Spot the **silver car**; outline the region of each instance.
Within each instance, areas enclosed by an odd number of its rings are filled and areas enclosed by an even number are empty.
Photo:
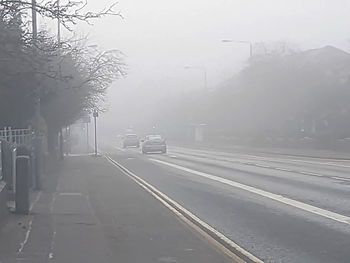
[[[166,140],[159,135],[147,135],[144,140],[141,140],[142,144],[141,151],[142,149],[142,153],[146,154],[150,152],[157,152],[166,153],[167,151]]]

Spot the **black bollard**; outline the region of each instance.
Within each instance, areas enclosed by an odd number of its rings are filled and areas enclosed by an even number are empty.
[[[16,213],[23,214],[28,214],[30,209],[30,181],[31,177],[30,156],[29,150],[23,147],[17,149],[19,155],[17,156],[16,161],[16,182],[15,205],[15,209]]]

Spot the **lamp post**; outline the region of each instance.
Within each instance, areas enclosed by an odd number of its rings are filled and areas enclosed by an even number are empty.
[[[61,1],[57,0],[57,9],[58,13],[57,22],[57,40],[59,45],[61,42],[61,38],[60,21],[60,16],[59,18],[60,12],[60,2]],[[64,156],[64,151],[63,149],[64,145],[63,132],[63,128],[60,128],[59,135],[59,143],[60,159],[63,160]],[[61,79],[61,65],[59,62],[58,69],[59,76]],[[66,133],[66,138],[68,135],[66,131]]]
[[[235,40],[234,40],[225,39],[221,41],[224,43],[232,43],[245,44],[249,44],[250,50],[250,58],[252,58],[253,54],[253,43],[251,41]]]
[[[31,2],[32,8],[31,6],[32,16],[32,32],[33,44],[36,45],[37,37],[37,21],[36,4],[36,0],[32,0]],[[38,87],[36,90],[37,94],[35,95],[37,96],[35,104],[35,117],[36,125],[35,130],[36,128],[36,134],[39,135],[40,117],[40,106],[41,102],[40,101],[40,97]]]
[[[62,42],[61,41],[61,29],[60,24],[61,26],[60,13],[60,0],[57,0],[57,10],[58,14],[57,21],[57,29],[58,43]]]
[[[95,147],[95,157],[99,156],[98,155],[97,150],[97,123],[98,111],[95,109],[93,113],[94,121],[94,131]]]
[[[195,66],[185,66],[184,68],[188,70],[192,69],[195,70],[199,70],[203,72],[204,86],[204,90],[207,91],[207,72],[205,67]]]
[[[37,35],[37,23],[36,6],[36,0],[32,0],[32,9],[31,7],[32,11],[32,28],[33,40],[36,41]]]
[[[89,123],[86,123],[86,145],[87,153],[89,153]]]

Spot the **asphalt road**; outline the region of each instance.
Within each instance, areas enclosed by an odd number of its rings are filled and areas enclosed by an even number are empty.
[[[304,262],[311,263],[350,262],[350,161],[289,156],[267,155],[263,154],[255,155],[176,147],[169,147],[168,154],[154,154],[142,155],[138,149],[122,149],[115,147],[107,150],[109,156],[126,168],[174,200],[214,228],[251,253],[265,262]]]

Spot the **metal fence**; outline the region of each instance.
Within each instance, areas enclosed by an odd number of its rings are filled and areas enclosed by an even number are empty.
[[[34,133],[33,130],[29,129],[12,129],[9,127],[7,127],[2,130],[0,130],[0,139],[4,140],[16,146],[23,145],[30,145],[31,142],[34,137]]]

